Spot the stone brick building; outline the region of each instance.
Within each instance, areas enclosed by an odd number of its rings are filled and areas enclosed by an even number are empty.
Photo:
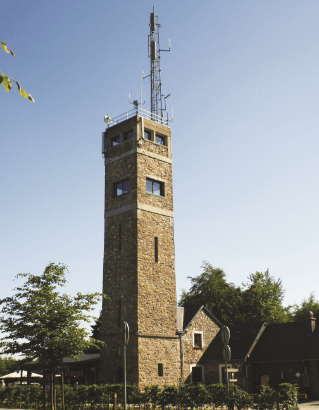
[[[105,160],[105,235],[103,291],[110,299],[104,300],[102,311],[102,336],[106,346],[101,350],[100,381],[110,383],[122,382],[123,378],[123,362],[122,325],[124,321],[130,325],[130,339],[127,348],[127,381],[142,386],[153,384],[159,385],[180,383],[184,379],[205,379],[202,366],[195,367],[199,359],[213,338],[218,332],[220,324],[206,308],[197,309],[184,325],[184,312],[182,308],[177,315],[175,274],[174,243],[171,131],[169,127],[136,114],[132,117],[107,128],[103,136],[103,153]]]

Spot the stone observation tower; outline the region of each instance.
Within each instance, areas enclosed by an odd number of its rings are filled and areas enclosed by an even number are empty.
[[[159,43],[159,26],[158,19],[154,10],[151,14],[149,44],[151,96],[151,112],[142,109],[142,102],[134,101],[134,109],[116,118],[104,117],[108,127],[103,134],[102,151],[105,161],[105,234],[103,284],[103,291],[110,299],[104,300],[102,312],[102,336],[105,346],[101,351],[100,381],[106,383],[117,383],[123,381],[123,352],[122,329],[124,320],[129,324],[130,330],[127,348],[127,382],[141,385],[176,383],[181,382],[180,339],[177,330],[177,320],[174,245],[172,165],[171,131],[168,126],[170,119],[164,117],[166,98],[161,92],[160,50]]]

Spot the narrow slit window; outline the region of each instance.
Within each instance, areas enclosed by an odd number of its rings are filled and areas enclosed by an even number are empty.
[[[163,377],[163,365],[164,364],[160,363],[158,365],[158,375],[159,377]]]
[[[122,248],[122,224],[119,224],[119,250],[123,249]]]
[[[118,317],[118,327],[121,327],[121,322],[122,310],[121,301],[120,299],[117,303]]]
[[[158,263],[158,237],[155,237],[155,243],[154,241],[155,249],[155,262]]]
[[[202,334],[200,333],[194,333],[194,347],[201,348],[202,348]]]

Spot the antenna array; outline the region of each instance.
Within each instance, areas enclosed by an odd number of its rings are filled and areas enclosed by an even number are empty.
[[[160,50],[160,42],[159,29],[161,26],[155,13],[155,9],[153,6],[153,13],[150,14],[150,33],[148,37],[148,55],[150,59],[150,64],[151,92],[151,113],[161,117],[163,117],[163,113],[166,109],[166,99],[170,95],[166,96],[162,95],[161,86],[162,85],[161,80],[160,57],[160,51],[170,51],[170,43],[168,50]]]

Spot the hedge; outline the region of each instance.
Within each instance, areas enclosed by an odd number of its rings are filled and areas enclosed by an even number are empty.
[[[177,386],[166,386],[162,389],[157,386],[147,386],[142,392],[137,385],[127,385],[127,400],[129,408],[137,407],[141,409],[154,409],[158,407],[163,409],[173,407],[179,410],[188,408],[192,409],[208,407],[215,408],[225,408],[227,404],[227,387],[222,384],[206,385],[202,384],[188,383]],[[258,410],[297,410],[297,388],[289,384],[280,384],[277,390],[262,385],[254,406],[252,397],[234,385],[230,385],[230,404],[239,410],[251,408]],[[114,393],[116,393],[118,405],[123,408],[123,385],[92,385],[88,386],[80,385],[75,389],[70,386],[65,386],[65,410],[75,410],[82,409],[99,410],[106,409],[112,406]],[[42,409],[42,387],[38,385],[23,385],[21,386],[8,386],[0,389],[0,404],[2,408],[23,408]],[[57,409],[61,409],[61,389],[57,387]],[[49,403],[49,391],[46,391],[47,403]]]

